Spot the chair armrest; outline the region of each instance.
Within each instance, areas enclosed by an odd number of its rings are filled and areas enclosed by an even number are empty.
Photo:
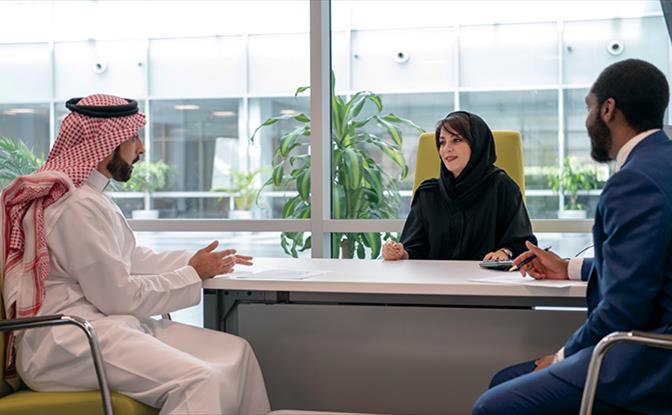
[[[111,397],[98,340],[93,325],[86,320],[76,316],[60,315],[48,315],[46,316],[41,316],[8,320],[0,320],[0,332],[61,325],[74,325],[80,328],[86,334],[89,344],[100,389],[103,406],[104,415],[113,415],[113,410],[111,402]]]
[[[629,332],[614,332],[604,337],[594,348],[589,365],[581,403],[580,415],[590,415],[592,412],[599,375],[602,362],[607,352],[615,345],[619,343],[636,343],[652,347],[670,349],[672,350],[672,335],[668,334],[660,334],[635,331]]]

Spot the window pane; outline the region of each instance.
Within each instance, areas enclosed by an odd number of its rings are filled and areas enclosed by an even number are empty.
[[[602,69],[612,63],[629,58],[636,58],[646,60],[654,64],[665,73],[669,73],[669,38],[663,17],[659,16],[617,19],[566,22],[564,32],[563,59],[565,70],[564,82],[569,84],[592,83]]]
[[[521,24],[470,26],[462,28],[460,34],[460,84],[466,87],[482,88],[486,87],[497,88],[516,86],[558,85],[557,27],[555,23],[537,23],[533,24]]]
[[[0,44],[0,88],[0,103],[16,103],[47,102],[50,97],[51,74],[50,67],[50,52],[48,43],[25,43],[23,44]]]
[[[171,166],[164,191],[210,191],[222,186],[222,174],[226,174],[238,166],[239,156],[238,148],[239,136],[238,130],[239,108],[239,99],[212,99],[210,100],[176,100],[156,101],[150,102],[151,138],[151,158],[152,162],[163,161]]]
[[[513,130],[521,132],[523,143],[523,152],[525,163],[526,189],[547,189],[547,181],[543,170],[545,166],[552,166],[556,164],[557,160],[558,126],[558,103],[556,91],[538,90],[531,91],[497,92],[469,92],[461,94],[460,104],[462,108],[480,115],[489,125],[494,130]]]
[[[45,103],[36,103],[34,104],[0,104],[0,136],[21,140],[28,148],[32,149],[34,154],[39,157],[45,159],[49,150],[49,105]]]
[[[216,97],[243,95],[245,88],[244,57],[244,48],[241,36],[228,36],[224,37],[155,39],[150,41],[150,93],[153,97],[170,98],[193,98]]]
[[[274,95],[279,94],[286,95],[293,94],[299,86],[308,86],[310,82],[309,49],[309,37],[307,33],[291,34],[258,35],[249,37],[248,51],[249,55],[249,93],[257,95]]]
[[[456,86],[455,49],[455,37],[453,28],[444,28],[440,29],[396,30],[352,31],[352,90],[393,91],[430,91],[451,89]]]
[[[135,40],[123,41],[102,41],[91,40],[83,42],[59,42],[54,45],[55,75],[55,98],[66,102],[68,98],[85,96],[95,93],[108,93],[120,96],[138,99],[144,97],[146,88],[145,84],[146,48],[144,42]]]
[[[3,143],[3,147],[0,153],[0,191],[16,177],[31,173],[38,168],[41,162],[46,158],[49,148],[49,105],[42,103],[37,104],[0,104],[0,138],[3,140],[10,139]],[[24,152],[23,144],[30,150]]]
[[[259,173],[255,180],[255,185],[258,189],[264,184],[258,201],[254,203],[260,218],[280,218],[284,217],[297,218],[308,217],[306,188],[310,184],[303,182],[299,183],[292,177],[292,172],[300,168],[309,175],[303,177],[309,179],[310,162],[308,162],[309,144],[309,137],[305,135],[297,135],[295,141],[297,145],[283,154],[277,152],[283,142],[288,144],[292,139],[291,133],[297,129],[307,126],[307,122],[303,122],[290,118],[302,114],[309,114],[309,98],[304,94],[297,97],[284,97],[251,99],[249,103],[250,129],[253,133],[255,128],[271,117],[278,116],[291,117],[263,128],[258,131],[254,139],[254,144],[248,143],[250,147],[250,171]],[[285,180],[278,184],[269,181],[273,176],[275,166],[279,168]],[[286,210],[283,217],[283,208],[289,203],[295,208]],[[302,198],[299,194],[298,189],[299,185],[303,185],[304,193]]]

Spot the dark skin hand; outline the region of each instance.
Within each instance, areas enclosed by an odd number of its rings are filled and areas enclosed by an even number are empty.
[[[536,279],[542,279],[565,280],[569,279],[568,274],[568,261],[562,258],[556,254],[550,251],[546,251],[527,241],[526,244],[528,250],[514,259],[513,263],[517,266],[526,259],[531,256],[537,256],[532,261],[522,266],[519,270],[522,276],[529,275]]]

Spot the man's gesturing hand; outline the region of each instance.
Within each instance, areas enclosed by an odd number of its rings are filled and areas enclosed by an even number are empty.
[[[236,249],[227,249],[219,251],[215,251],[220,242],[214,241],[207,246],[197,251],[190,259],[188,265],[192,266],[196,271],[201,279],[204,280],[214,277],[213,276],[232,272],[236,264],[245,265],[252,265],[252,256],[236,255]]]

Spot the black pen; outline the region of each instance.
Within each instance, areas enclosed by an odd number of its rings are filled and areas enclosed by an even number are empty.
[[[509,270],[509,272],[516,271],[520,269],[520,267],[521,267],[527,264],[533,260],[533,259],[537,258],[535,254],[523,260],[520,264],[516,265],[513,265]],[[551,245],[543,249],[544,251],[548,251],[551,249]]]

